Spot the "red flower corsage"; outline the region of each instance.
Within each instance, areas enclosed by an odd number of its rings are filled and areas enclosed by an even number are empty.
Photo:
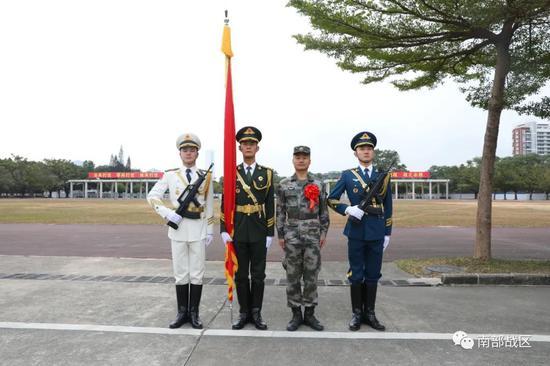
[[[319,198],[320,192],[318,186],[314,184],[309,184],[305,186],[304,190],[304,194],[307,199],[308,199],[310,204],[309,208],[312,212],[315,206],[315,205],[319,203]]]

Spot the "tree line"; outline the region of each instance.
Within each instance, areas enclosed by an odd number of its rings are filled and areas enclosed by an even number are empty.
[[[513,195],[513,199],[517,200],[517,195],[521,192],[528,193],[531,200],[534,193],[544,193],[548,201],[550,193],[550,155],[544,155],[528,154],[508,157],[496,157],[495,165],[493,197],[498,193],[504,193],[504,199],[508,199],[507,193],[511,192]],[[450,179],[449,190],[452,193],[473,193],[476,199],[479,192],[481,160],[480,156],[475,158],[457,166],[432,166],[429,170],[433,179]]]
[[[132,170],[128,164],[124,165],[117,159],[113,159],[110,165],[95,166],[94,161],[86,160],[80,165],[65,159],[45,159],[41,161],[32,161],[20,156],[13,155],[9,158],[0,160],[0,196],[11,196],[24,197],[37,195],[42,196],[44,192],[50,193],[64,191],[68,197],[70,187],[67,182],[72,179],[86,179],[89,172],[107,172],[111,171],[126,172],[139,170]],[[533,154],[528,155],[496,158],[494,194],[501,191],[508,200],[507,193],[513,193],[513,199],[517,199],[517,194],[521,192],[530,193],[530,200],[535,192],[546,194],[546,199],[550,199],[550,156],[544,156]],[[476,157],[463,164],[452,166],[432,166],[429,170],[433,179],[450,179],[449,188],[450,193],[472,193],[478,197],[481,157]],[[377,150],[375,165],[382,170],[388,169],[392,161],[395,161],[393,171],[408,171],[406,165],[401,163],[399,155],[395,150]],[[310,173],[315,177],[322,180],[338,179],[341,171],[330,171],[325,173]],[[222,193],[223,177],[214,182],[214,192]],[[283,177],[274,171],[274,184],[277,185]]]
[[[41,196],[46,192],[51,196],[53,192],[59,192],[64,191],[68,198],[70,186],[67,182],[72,179],[86,179],[89,172],[97,172],[118,171],[123,172],[134,171],[129,166],[125,166],[116,160],[116,166],[105,165],[96,167],[93,161],[87,160],[80,165],[66,159],[45,159],[41,161],[32,161],[17,155],[12,155],[10,158],[0,159],[0,196],[30,197]]]

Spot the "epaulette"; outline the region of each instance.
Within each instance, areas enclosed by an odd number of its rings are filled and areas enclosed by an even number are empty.
[[[259,164],[257,164],[257,168],[260,170],[264,169],[267,170],[272,171],[273,173],[273,169],[268,167],[263,166]]]

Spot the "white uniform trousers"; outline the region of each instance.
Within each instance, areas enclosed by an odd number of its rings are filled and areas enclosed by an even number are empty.
[[[203,240],[195,241],[181,241],[171,240],[172,262],[176,285],[182,285],[190,283],[196,285],[201,285],[205,270],[205,245]]]

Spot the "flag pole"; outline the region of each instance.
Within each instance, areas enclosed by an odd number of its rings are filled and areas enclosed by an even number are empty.
[[[235,124],[233,100],[232,89],[231,66],[231,58],[233,55],[231,48],[231,40],[228,14],[228,10],[225,10],[224,28],[222,42],[222,51],[225,56],[225,69],[226,73],[225,78],[226,93],[224,127],[224,205],[222,214],[225,219],[225,228],[232,238],[234,234],[234,222],[236,177],[236,153],[234,137],[235,135]],[[232,325],[233,323],[233,297],[235,285],[234,278],[235,272],[239,269],[233,242],[230,241],[226,243],[225,267],[225,271],[228,287],[228,297],[230,312],[230,319]]]
[[[233,300],[231,297],[229,300],[230,318],[230,324],[233,324]],[[228,11],[227,9],[224,11],[225,13],[224,25],[227,26],[229,25]],[[230,58],[226,57],[226,74],[227,72],[229,59]],[[227,76],[226,79],[227,81]]]

